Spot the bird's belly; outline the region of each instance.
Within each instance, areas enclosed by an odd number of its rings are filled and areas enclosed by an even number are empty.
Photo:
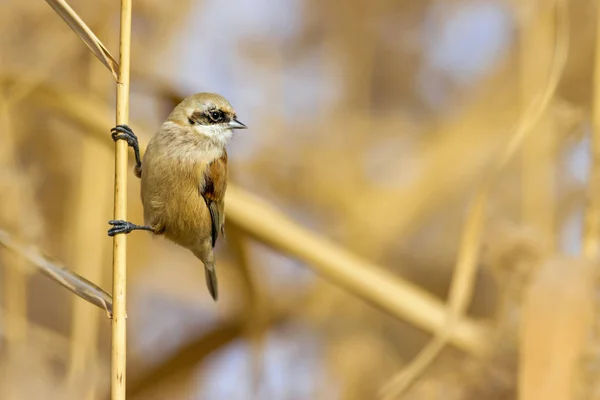
[[[154,196],[149,199],[147,218],[149,224],[160,226],[164,236],[168,239],[186,248],[193,248],[205,241],[210,240],[212,228],[210,213],[203,198],[195,187],[187,190],[183,189],[177,190],[163,191],[164,195]]]

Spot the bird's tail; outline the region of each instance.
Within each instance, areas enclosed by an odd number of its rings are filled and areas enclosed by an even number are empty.
[[[217,277],[215,268],[214,263],[210,262],[204,262],[205,270],[205,275],[207,287],[214,301],[217,301],[218,297],[218,288]]]

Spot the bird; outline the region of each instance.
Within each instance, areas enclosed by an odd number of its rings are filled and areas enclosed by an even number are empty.
[[[220,94],[203,92],[190,95],[177,104],[148,143],[142,160],[140,156],[139,142],[133,130],[127,124],[120,124],[111,129],[111,136],[114,141],[123,140],[133,149],[135,156],[134,175],[141,179],[141,199],[143,207],[144,225],[139,225],[123,220],[111,220],[108,235],[127,234],[135,230],[144,230],[163,237],[192,252],[204,265],[207,288],[215,302],[218,298],[218,287],[214,251],[219,235],[224,238],[224,198],[227,187],[228,161],[226,146],[236,130],[247,129],[246,125],[239,121],[232,105]]]

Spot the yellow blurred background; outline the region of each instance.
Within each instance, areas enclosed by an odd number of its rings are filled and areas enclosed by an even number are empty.
[[[188,95],[208,90],[226,96],[249,129],[237,132],[229,145],[230,186],[226,199],[226,239],[218,243],[217,266],[221,288],[217,304],[207,293],[201,264],[189,251],[143,232],[128,234],[128,345],[127,390],[129,399],[339,400],[444,399],[600,399],[600,308],[597,258],[600,239],[600,90],[599,46],[596,34],[600,3],[589,0],[320,1],[314,0],[133,0],[130,125],[145,144],[176,103]],[[113,217],[114,146],[109,131],[115,124],[115,83],[111,74],[44,0],[3,0],[0,4],[0,229],[110,292],[112,285],[112,239],[105,234]],[[111,322],[104,313],[38,272],[25,255],[0,247],[0,399],[109,399]],[[118,56],[120,2],[71,0],[70,4],[114,56]],[[128,220],[143,222],[138,180],[130,173],[128,180]]]

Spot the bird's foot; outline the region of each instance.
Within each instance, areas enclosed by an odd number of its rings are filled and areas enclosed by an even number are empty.
[[[144,230],[153,231],[153,227],[142,225],[137,225],[127,221],[121,220],[109,220],[109,224],[114,226],[108,230],[108,236],[114,236],[122,233],[127,234],[134,230]]]
[[[134,148],[139,146],[138,138],[137,137],[129,126],[124,124],[120,124],[122,125],[118,125],[111,129],[111,136],[113,141],[122,140],[126,141],[130,147]]]
[[[135,170],[136,176],[141,177],[141,159],[139,147],[139,142],[137,137],[129,126],[124,124],[119,125],[111,129],[111,136],[114,141],[120,140],[124,140],[127,142],[128,146],[133,148],[135,156],[136,164]]]

